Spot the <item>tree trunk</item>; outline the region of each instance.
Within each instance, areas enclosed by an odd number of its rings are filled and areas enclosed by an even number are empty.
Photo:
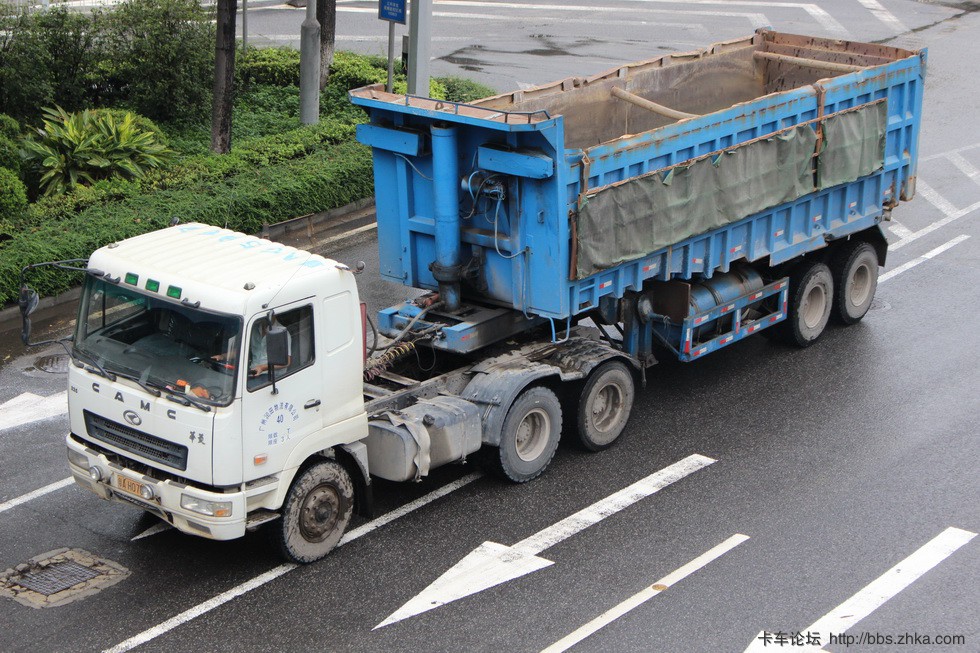
[[[317,7],[317,19],[320,25],[320,50],[321,54],[320,65],[320,78],[319,87],[322,91],[328,82],[330,67],[333,61],[335,46],[336,24],[336,0],[319,0]]]
[[[235,46],[237,0],[217,0],[217,19],[214,80],[211,133],[211,149],[216,153],[222,154],[230,152],[232,136],[232,116],[234,92]]]

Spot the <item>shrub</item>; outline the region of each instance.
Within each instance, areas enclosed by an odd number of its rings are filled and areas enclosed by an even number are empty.
[[[6,168],[0,167],[0,224],[18,223],[22,220],[28,205],[25,186],[14,172]]]
[[[250,48],[243,54],[237,57],[236,68],[239,84],[247,87],[252,84],[279,86],[299,86],[300,52],[290,47],[276,47],[274,48]]]
[[[468,79],[450,76],[451,77],[441,77],[435,79],[445,87],[445,99],[454,102],[471,102],[495,95],[496,91],[490,87]]]
[[[54,90],[49,71],[52,65],[53,55],[33,26],[35,18],[26,13],[3,13],[0,17],[0,111],[21,119],[33,116],[36,108],[53,100]],[[0,4],[0,11],[13,8],[5,4]]]
[[[215,30],[210,14],[200,7],[198,0],[131,0],[120,5],[113,11],[109,27],[113,58],[118,64],[117,76],[124,81],[126,102],[136,111],[155,120],[188,120],[205,116],[209,107],[213,77]]]
[[[168,138],[166,134],[153,120],[134,112],[125,109],[113,108],[100,108],[91,110],[95,117],[110,116],[118,124],[122,123],[129,115],[134,127],[141,132],[148,132],[153,134],[157,142],[168,145]]]
[[[18,294],[20,267],[37,261],[87,257],[96,249],[110,242],[167,226],[174,214],[184,222],[199,221],[250,233],[256,233],[263,224],[345,205],[372,193],[372,162],[370,149],[355,143],[344,143],[301,159],[264,167],[253,167],[248,174],[239,174],[230,183],[204,184],[193,188],[154,192],[91,207],[58,221],[39,222],[32,219],[32,228],[18,231],[10,240],[0,242],[0,303],[12,301]],[[63,274],[40,272],[32,278],[32,285],[45,296],[67,290],[75,280]]]
[[[8,169],[19,175],[21,168],[21,157],[17,143],[11,138],[0,133],[0,168]]]
[[[16,139],[20,137],[21,133],[21,127],[17,120],[5,114],[0,113],[0,135],[5,136],[11,139]]]
[[[45,110],[44,128],[38,130],[39,139],[29,138],[24,141],[28,162],[42,173],[40,182],[45,194],[61,194],[79,185],[90,185],[98,180],[116,177],[141,178],[148,168],[158,168],[174,154],[158,141],[152,132],[142,131],[135,127],[133,115],[127,113],[119,123],[111,113],[97,114],[91,111],[69,114],[59,107]]]

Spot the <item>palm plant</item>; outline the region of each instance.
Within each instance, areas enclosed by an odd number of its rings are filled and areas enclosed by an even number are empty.
[[[101,179],[120,178],[142,178],[148,169],[162,166],[173,157],[174,152],[158,141],[157,136],[136,126],[134,114],[128,113],[119,121],[110,113],[88,110],[69,114],[60,107],[42,109],[45,115],[43,126],[37,130],[37,136],[25,139],[23,154],[26,160],[40,172],[40,185],[45,195],[64,194],[79,185],[89,185]]]

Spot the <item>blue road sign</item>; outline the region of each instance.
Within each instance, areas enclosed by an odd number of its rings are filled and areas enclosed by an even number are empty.
[[[407,0],[379,0],[379,19],[404,24],[406,23],[406,8]]]

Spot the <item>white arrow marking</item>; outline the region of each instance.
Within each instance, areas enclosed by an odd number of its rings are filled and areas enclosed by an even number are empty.
[[[663,592],[675,584],[723,555],[750,538],[742,534],[736,534],[639,592],[545,649],[540,653],[562,653],[607,625]]]
[[[830,634],[841,635],[927,572],[974,538],[977,534],[962,529],[950,527],[883,574],[857,593],[826,614],[801,633],[810,634],[824,646],[829,644]],[[771,650],[765,639],[765,630],[745,649],[745,653],[754,653]],[[799,653],[810,653],[823,650],[819,645],[799,649]],[[770,633],[768,644],[772,644],[772,637]]]
[[[437,579],[423,591],[377,625],[375,629],[383,627],[538,570],[554,563],[536,555],[583,530],[617,513],[692,473],[716,461],[700,454],[694,454],[635,483],[536,533],[512,546],[486,541]]]
[[[43,398],[31,393],[24,393],[0,405],[0,431],[32,422],[57,416],[67,413],[67,392],[63,392]]]
[[[170,525],[162,521],[156,524],[155,524],[131,539],[131,541],[135,541],[149,537],[168,530],[173,529]]]

